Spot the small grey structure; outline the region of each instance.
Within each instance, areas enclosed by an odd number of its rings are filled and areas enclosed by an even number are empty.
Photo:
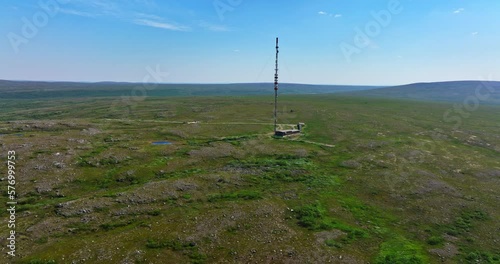
[[[279,130],[275,131],[275,136],[283,137],[286,136],[290,135],[299,134],[301,133],[302,129],[305,125],[304,123],[300,123],[297,125],[297,129],[283,130]]]

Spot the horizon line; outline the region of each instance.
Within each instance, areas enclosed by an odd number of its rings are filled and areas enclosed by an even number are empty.
[[[409,83],[388,85],[361,84],[317,84],[311,83],[289,82],[284,82],[279,84],[309,85],[314,86],[359,86],[382,87],[390,87],[403,86],[417,84],[445,83],[456,82],[500,82],[495,80],[448,80],[446,81],[422,81]],[[31,82],[54,83],[72,83],[97,84],[104,83],[127,84],[135,84],[137,85],[144,84],[144,82],[117,81],[67,81],[45,80],[16,80],[0,79],[0,81],[21,82]],[[198,83],[192,82],[176,82],[168,83],[160,82],[155,84],[164,85],[176,85],[174,84],[183,85],[224,85],[247,84],[273,84],[273,82],[207,82],[202,82]],[[153,81],[148,83],[154,83]]]

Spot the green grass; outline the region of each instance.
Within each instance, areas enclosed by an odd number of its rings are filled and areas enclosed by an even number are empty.
[[[311,230],[325,230],[332,229],[334,225],[331,219],[326,216],[326,209],[318,202],[308,205],[303,206],[297,209],[297,216],[298,224],[303,227],[307,228]]]
[[[207,257],[199,252],[196,243],[176,240],[163,240],[161,241],[149,239],[146,244],[147,249],[167,249],[179,252],[189,257],[190,263],[197,264],[205,263]]]
[[[337,220],[330,216],[326,208],[318,201],[298,208],[296,211],[297,224],[300,226],[308,229],[314,231],[328,230],[337,229],[347,233],[347,236],[341,239],[342,243],[348,243],[355,240],[368,237],[368,233],[364,230],[349,225],[341,222]],[[328,239],[326,242],[328,246]]]
[[[117,228],[124,227],[134,223],[135,222],[128,220],[130,221],[125,221],[111,222],[103,224],[102,223],[99,227],[105,231],[108,231],[113,230]]]
[[[442,245],[444,241],[445,241],[443,237],[439,236],[431,236],[427,241],[428,244],[432,246]]]
[[[487,252],[479,251],[469,252],[465,257],[466,263],[500,263],[500,254],[498,253],[495,254]]]
[[[470,231],[474,226],[477,221],[484,221],[490,218],[489,217],[488,214],[482,211],[478,210],[471,211],[464,211],[456,218],[452,224],[447,227],[446,232],[447,234],[456,236],[461,235],[465,233]]]
[[[427,263],[428,260],[421,246],[402,237],[396,237],[385,242],[381,244],[379,255],[378,253],[375,263],[380,264],[412,264]]]

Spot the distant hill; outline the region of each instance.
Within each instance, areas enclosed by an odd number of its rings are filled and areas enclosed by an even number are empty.
[[[474,97],[482,102],[492,104],[500,104],[500,82],[490,81],[455,81],[451,82],[419,83],[382,88],[353,92],[349,92],[350,95],[373,97],[397,98],[417,100],[455,102],[463,102],[470,96]]]
[[[140,83],[99,82],[95,83],[65,82],[12,81],[0,80],[0,99],[67,98],[128,96],[135,95],[142,96],[145,90],[147,96],[202,96],[235,95],[249,95],[274,94],[273,83],[251,83],[229,84],[149,84],[151,86],[144,86]],[[365,90],[379,88],[381,86],[357,86],[335,85],[318,85],[296,84],[284,83],[280,85],[280,94],[317,94],[334,93]]]
[[[233,96],[273,94],[273,83],[207,84],[161,84],[146,86],[140,83],[102,82],[93,83],[73,82],[8,81],[0,80],[0,99],[38,99],[73,98],[132,96],[150,96],[154,97],[169,96]],[[482,103],[493,104],[500,104],[500,82],[489,81],[485,82],[479,81],[455,81],[451,82],[418,83],[391,87],[369,86],[325,85],[295,84],[287,83],[280,84],[279,94],[322,94],[341,93],[345,95],[369,97],[398,98],[402,99],[453,102],[463,102],[470,96],[480,99]],[[488,98],[484,100],[483,95]]]

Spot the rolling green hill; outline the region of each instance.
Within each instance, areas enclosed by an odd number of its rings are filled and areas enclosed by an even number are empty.
[[[232,96],[273,94],[273,84],[269,83],[212,84],[152,84],[148,86],[138,83],[124,83],[106,82],[90,83],[68,82],[44,82],[22,81],[8,81],[0,80],[0,99],[34,99],[77,98],[131,96],[137,96],[141,97],[148,96],[154,97],[175,96]],[[284,83],[280,85],[280,94],[321,94],[342,93],[353,96],[391,98],[430,101],[455,102],[467,102],[471,104],[477,102],[485,104],[500,104],[500,82],[486,81],[455,81],[452,82],[418,83],[399,86],[386,87],[374,86],[319,85],[299,84]]]
[[[273,84],[267,83],[216,84],[150,84],[144,85],[140,83],[120,83],[108,82],[90,83],[68,82],[44,82],[22,81],[0,81],[0,98],[7,99],[22,99],[43,98],[47,99],[56,98],[83,98],[90,97],[139,96],[193,96],[248,95],[273,94]],[[334,85],[320,85],[292,84],[284,83],[280,85],[280,94],[317,94],[334,93],[350,91],[357,91],[369,89],[378,88],[377,86],[356,86]]]
[[[349,93],[352,95],[375,97],[396,98],[417,100],[436,101],[443,101],[462,102],[466,100],[475,100],[475,98],[483,103],[492,104],[500,104],[500,82],[488,81],[455,81],[451,82],[418,83],[406,85],[382,88],[378,88],[369,90]]]

